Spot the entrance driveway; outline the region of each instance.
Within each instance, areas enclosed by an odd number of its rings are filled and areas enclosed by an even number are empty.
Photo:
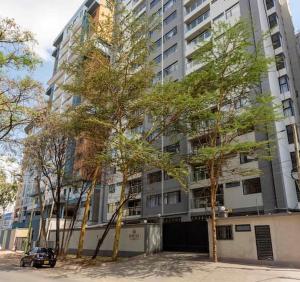
[[[0,255],[0,282],[15,282],[19,281],[26,282],[39,282],[62,281],[67,282],[76,281],[85,282],[89,281],[110,282],[134,282],[138,281],[153,282],[215,282],[282,282],[300,281],[300,269],[274,267],[225,263],[220,263],[214,264],[202,256],[189,254],[177,253],[164,253],[145,257],[143,256],[127,259],[122,259],[116,263],[103,263],[100,265],[85,267],[81,267],[70,265],[64,265],[60,264],[54,269],[43,268],[41,269],[35,269],[27,267],[24,269],[18,266],[19,261],[17,257],[13,255]]]

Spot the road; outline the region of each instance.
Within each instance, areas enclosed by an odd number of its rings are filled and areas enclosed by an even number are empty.
[[[166,253],[145,257],[141,256],[134,258],[122,260],[116,263],[102,263],[101,265],[86,267],[80,267],[72,265],[59,264],[55,269],[44,268],[38,269],[27,267],[22,269],[18,265],[19,261],[17,256],[12,254],[4,254],[0,252],[0,282],[72,282],[91,282],[95,281],[104,282],[135,282],[139,281],[146,282],[221,282],[285,282],[300,281],[300,269],[236,264],[224,263],[220,263],[214,264],[197,255]]]

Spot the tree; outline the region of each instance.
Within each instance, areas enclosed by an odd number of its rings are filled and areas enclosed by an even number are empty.
[[[33,103],[33,99],[37,97],[41,92],[41,85],[26,75],[20,78],[14,73],[19,71],[26,72],[32,70],[40,63],[32,49],[35,42],[33,35],[28,31],[24,31],[17,25],[13,19],[4,19],[0,18],[0,145],[7,141],[13,130],[30,122],[37,114],[31,107],[30,102]]]
[[[216,225],[216,197],[220,181],[247,174],[259,173],[258,169],[245,169],[241,166],[232,166],[232,160],[240,154],[249,155],[256,159],[261,158],[270,158],[271,141],[266,139],[261,141],[249,136],[241,137],[248,132],[272,132],[272,125],[278,118],[273,100],[268,93],[262,93],[260,85],[262,80],[268,69],[271,60],[265,57],[259,45],[253,42],[249,24],[245,22],[239,22],[232,26],[222,23],[214,26],[210,40],[200,44],[193,59],[199,66],[199,70],[185,77],[182,81],[163,87],[164,94],[172,91],[178,94],[173,102],[174,108],[178,104],[181,109],[186,108],[180,114],[176,128],[180,132],[186,134],[193,142],[193,153],[185,159],[189,165],[201,167],[210,181],[210,196],[213,260],[217,262]]]
[[[1,169],[0,172],[0,206],[2,209],[4,211],[8,205],[14,202],[16,195],[18,187],[18,185],[16,181],[15,181],[12,183],[8,182],[5,172]]]
[[[121,192],[116,220],[115,234],[112,259],[116,260],[118,256],[120,236],[123,216],[124,206],[128,191],[128,182],[131,176],[141,172],[146,165],[163,169],[180,181],[181,185],[185,185],[186,170],[182,169],[179,164],[174,165],[169,154],[164,154],[149,141],[154,132],[157,137],[163,129],[154,126],[144,127],[144,122],[147,115],[147,105],[149,101],[147,97],[152,86],[153,72],[153,64],[148,60],[149,48],[148,32],[152,25],[146,17],[137,18],[133,12],[127,12],[123,6],[116,6],[116,1],[107,1],[109,12],[100,17],[102,21],[92,26],[90,35],[84,42],[77,45],[74,50],[75,55],[78,59],[66,66],[66,70],[73,79],[72,83],[64,87],[66,91],[75,96],[81,96],[82,103],[70,111],[73,123],[82,134],[99,142],[101,146],[95,155],[95,163],[105,170],[115,166],[122,177]]]
[[[44,117],[34,124],[35,132],[27,138],[25,145],[25,154],[28,159],[28,164],[36,170],[39,181],[43,181],[46,187],[48,187],[55,205],[56,215],[56,237],[55,242],[56,254],[59,255],[60,245],[60,223],[62,203],[61,195],[65,186],[68,185],[68,165],[71,157],[68,153],[71,137],[66,125],[67,124],[66,120],[62,114],[52,113],[47,113]]]

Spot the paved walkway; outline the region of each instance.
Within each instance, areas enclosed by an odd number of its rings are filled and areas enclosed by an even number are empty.
[[[86,267],[77,267],[68,265],[67,268],[60,265],[54,269],[43,268],[39,269],[29,268],[20,268],[18,265],[19,261],[16,255],[8,254],[4,255],[0,253],[0,282],[43,282],[58,281],[67,282],[76,281],[85,282],[89,281],[110,282],[134,282],[138,281],[153,282],[215,282],[219,281],[226,282],[283,282],[300,281],[300,269],[285,268],[261,266],[221,263],[214,264],[196,255],[176,253],[166,253],[145,257],[141,256],[128,259],[124,259],[116,263],[107,262],[101,265]]]

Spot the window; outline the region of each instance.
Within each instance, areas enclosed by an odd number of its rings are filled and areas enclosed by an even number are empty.
[[[177,223],[181,222],[181,217],[175,217],[171,218],[164,218],[164,223],[176,223],[177,221]]]
[[[164,147],[164,151],[170,153],[179,153],[180,151],[180,144],[178,141],[177,143],[170,145]]]
[[[224,13],[222,13],[220,14],[212,20],[214,21],[212,22],[217,23],[221,21],[224,21],[225,18]]]
[[[258,193],[261,193],[261,185],[260,178],[255,178],[251,179],[243,180],[243,194],[246,195]]]
[[[193,172],[193,181],[197,182],[203,180],[208,179],[209,177],[207,168],[204,166],[200,166],[198,167],[194,167]]]
[[[161,46],[161,38],[158,39],[158,40],[154,42],[154,49],[160,48]]]
[[[170,57],[169,56],[177,51],[177,42],[176,44],[172,46],[166,50],[164,52],[164,58]]]
[[[192,4],[186,7],[186,13],[188,14],[194,10],[208,0],[195,0]]]
[[[255,161],[257,160],[256,157],[250,155],[245,153],[240,153],[240,164],[243,164]]]
[[[219,225],[221,226],[216,226],[217,238],[217,240],[233,240],[233,236],[232,227],[231,225]]]
[[[211,31],[209,30],[207,30],[205,31],[196,37],[192,39],[192,40],[188,42],[188,46],[190,44],[195,45],[200,43],[203,42],[203,41],[211,36]]]
[[[176,11],[173,12],[173,13],[168,16],[168,17],[164,19],[164,24],[166,25],[172,22],[176,17]]]
[[[161,71],[157,73],[153,79],[153,84],[155,84],[159,82],[160,80],[161,82],[162,76],[162,72]]]
[[[283,101],[282,100],[283,110],[284,117],[287,117],[294,116],[293,102],[291,98],[287,99]]]
[[[285,68],[285,57],[283,53],[281,53],[275,56],[276,67],[278,71],[284,68]]]
[[[198,17],[189,23],[187,25],[187,30],[191,30],[192,29],[202,22],[209,17],[210,13],[209,9],[207,12],[206,10],[206,12],[202,14]]]
[[[294,171],[298,170],[297,169],[297,164],[295,152],[291,152],[290,154],[292,165],[293,172]]]
[[[293,144],[294,143],[294,139],[293,126],[291,125],[287,125],[286,127],[288,142],[289,144]]]
[[[162,9],[161,8],[152,15],[153,19],[158,18],[160,18],[162,15]]]
[[[165,193],[164,196],[164,204],[168,205],[172,204],[176,204],[181,202],[181,191],[176,191],[174,192]]]
[[[148,174],[148,183],[150,184],[154,183],[161,182],[162,179],[162,175],[161,171],[158,171]]]
[[[177,33],[177,26],[175,27],[164,35],[164,42],[168,41],[169,40],[174,37]]]
[[[178,67],[178,63],[176,62],[166,68],[164,70],[164,76],[167,76],[171,74],[176,71]]]
[[[129,184],[129,190],[131,194],[137,194],[141,192],[142,188],[142,180],[140,178],[136,179],[130,180],[128,184]]]
[[[268,10],[272,8],[273,6],[274,8],[274,0],[266,0],[266,5]]]
[[[226,11],[225,14],[226,20],[227,20],[233,17],[233,18],[237,18],[240,17],[240,6],[238,2],[237,4],[236,4]]]
[[[282,41],[281,35],[278,31],[277,33],[273,34],[271,37],[273,48],[276,49],[282,46],[281,40]]]
[[[110,186],[109,184],[109,193],[114,193],[115,191],[115,184],[111,184]]]
[[[150,208],[157,207],[161,205],[161,194],[159,194],[155,195],[147,196],[146,203],[147,207]]]
[[[159,55],[155,58],[152,60],[157,64],[159,64],[160,63],[162,59],[162,55],[161,54]]]
[[[168,11],[169,10],[175,5],[176,1],[177,0],[170,0],[165,4],[164,4],[163,8],[164,12]]]
[[[150,8],[152,8],[161,1],[159,0],[154,0],[150,2]]]
[[[285,93],[289,91],[289,84],[288,80],[289,80],[287,75],[283,75],[285,76],[282,76],[278,78],[280,90],[281,93]]]
[[[233,181],[235,182],[230,182],[225,184],[225,187],[228,188],[232,188],[239,187],[240,186],[240,182],[238,181]]]
[[[235,231],[238,232],[250,232],[251,230],[251,225],[249,224],[243,224],[239,225],[235,225]]]
[[[269,22],[270,29],[271,28],[275,28],[273,27],[277,26],[278,22],[278,18],[276,13],[271,14],[268,18]]]
[[[108,214],[109,213],[114,213],[116,208],[116,204],[115,203],[111,203],[107,205]]]

